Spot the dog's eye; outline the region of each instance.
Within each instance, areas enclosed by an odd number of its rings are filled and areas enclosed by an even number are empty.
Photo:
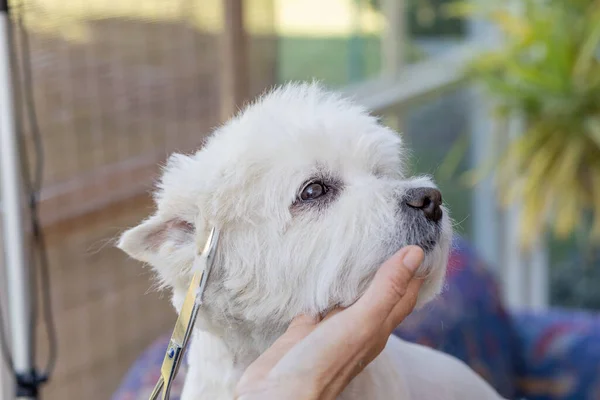
[[[300,195],[301,200],[306,201],[313,200],[318,198],[324,195],[327,191],[327,187],[323,183],[319,182],[312,182],[305,186]]]

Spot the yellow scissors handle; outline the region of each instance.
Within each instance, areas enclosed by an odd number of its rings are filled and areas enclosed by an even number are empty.
[[[206,242],[200,257],[196,257],[197,260],[204,258],[205,265],[194,274],[175,325],[161,368],[161,376],[150,396],[150,400],[157,400],[162,390],[162,400],[168,400],[172,383],[177,373],[193,328],[199,308],[202,303],[202,296],[205,289],[208,276],[214,262],[215,251],[218,240],[218,230],[213,227]]]

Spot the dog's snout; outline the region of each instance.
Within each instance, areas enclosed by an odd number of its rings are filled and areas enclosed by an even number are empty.
[[[421,187],[423,188],[414,188],[407,191],[405,199],[405,204],[412,208],[419,209],[423,212],[426,218],[435,222],[439,221],[442,217],[443,212],[441,208],[442,200],[442,196],[440,191],[434,188]]]

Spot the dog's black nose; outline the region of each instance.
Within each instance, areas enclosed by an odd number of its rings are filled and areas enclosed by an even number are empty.
[[[439,221],[442,217],[443,213],[441,208],[442,200],[442,196],[439,190],[432,188],[423,187],[421,188],[414,188],[410,189],[406,192],[405,203],[410,207],[422,210],[426,218],[435,222]]]

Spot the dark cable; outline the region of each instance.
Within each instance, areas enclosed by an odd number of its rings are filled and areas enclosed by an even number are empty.
[[[22,46],[22,60],[23,82],[24,87],[23,91],[25,95],[25,102],[27,103],[28,119],[34,140],[36,162],[35,169],[35,174],[31,181],[32,190],[31,194],[35,195],[36,203],[39,201],[39,194],[42,188],[44,157],[43,144],[39,127],[36,108],[33,93],[32,81],[33,82],[31,61],[30,54],[31,52],[28,32],[23,25],[21,16],[24,11],[21,11],[16,21],[20,36],[19,38]]]
[[[8,347],[7,333],[5,332],[4,325],[5,327],[2,311],[2,307],[0,307],[0,342],[2,354],[5,362],[9,369],[13,370],[13,362],[11,353]]]
[[[43,376],[49,376],[55,367],[57,355],[57,339],[51,303],[50,275],[46,244],[39,219],[38,202],[43,180],[44,151],[42,138],[38,122],[33,89],[32,65],[30,56],[31,52],[28,33],[23,24],[21,18],[17,18],[17,25],[19,29],[22,50],[23,90],[28,113],[27,117],[29,122],[34,142],[36,166],[35,164],[35,176],[31,179],[30,206],[33,238],[38,250],[40,268],[42,296],[42,307],[49,347],[48,361]]]

